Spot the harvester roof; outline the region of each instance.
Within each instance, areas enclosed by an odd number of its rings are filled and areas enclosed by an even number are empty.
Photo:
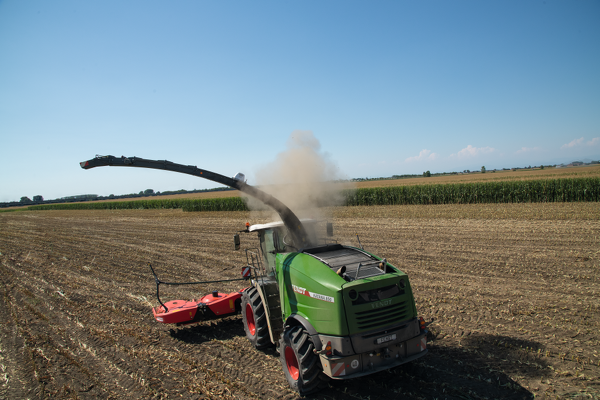
[[[248,229],[249,232],[253,232],[258,231],[275,228],[281,227],[285,226],[283,222],[281,221],[274,221],[276,222],[272,222],[264,224],[259,224],[251,225]],[[311,219],[300,219],[300,221],[304,225],[305,225],[318,222],[317,220]]]
[[[356,279],[360,279],[385,274],[385,268],[380,267],[381,261],[372,255],[362,250],[356,248],[344,246],[340,244],[327,244],[329,245],[320,246],[313,248],[303,250],[304,253],[308,254],[322,262],[335,272],[345,265],[347,274]],[[386,264],[385,259],[382,264]]]

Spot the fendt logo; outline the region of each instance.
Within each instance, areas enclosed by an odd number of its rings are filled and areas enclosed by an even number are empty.
[[[293,289],[294,292],[305,295],[306,293],[306,289],[301,287],[295,286],[297,285],[292,285]]]
[[[388,306],[392,304],[392,299],[388,299],[388,300],[379,301],[371,304],[372,308],[373,309],[380,308],[386,306]]]
[[[304,288],[295,285],[291,285],[294,292],[310,297],[316,299],[332,303],[336,302],[335,301],[334,297],[323,295],[324,294],[314,293],[309,291]]]

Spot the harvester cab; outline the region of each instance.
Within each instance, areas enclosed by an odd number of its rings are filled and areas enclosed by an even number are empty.
[[[329,238],[333,235],[332,225],[326,225],[327,239],[318,239],[319,221],[301,220],[285,205],[272,196],[246,183],[243,174],[231,178],[189,165],[132,157],[98,156],[81,164],[82,168],[89,169],[99,166],[141,167],[179,172],[211,180],[239,190],[258,199],[275,210],[279,215],[281,222],[247,226],[244,232],[257,232],[260,244],[258,249],[246,249],[247,265],[242,270],[243,279],[251,278],[251,286],[227,295],[215,292],[198,300],[161,302],[159,295],[159,284],[177,285],[215,282],[172,283],[160,281],[154,272],[159,306],[153,309],[156,320],[165,323],[185,324],[231,315],[241,311],[245,333],[252,345],[259,349],[274,345],[278,347],[283,370],[291,387],[304,396],[326,387],[328,379],[349,379],[380,372],[414,360],[427,353],[425,321],[418,317],[414,298],[408,276],[382,258],[358,248],[339,244]],[[236,250],[241,247],[240,235],[236,234],[233,239]]]
[[[260,243],[258,251],[260,252],[262,261],[264,264],[264,274],[271,276],[275,276],[275,259],[277,254],[283,253],[287,253],[298,250],[291,241],[289,232],[283,222],[279,221],[265,224],[247,225],[245,232],[256,232]],[[321,244],[326,244],[328,239],[319,237],[318,231],[323,221],[311,219],[300,220],[312,243]],[[332,232],[331,223],[327,222],[328,232]],[[234,235],[234,242],[237,240]],[[253,266],[259,269],[260,266]]]

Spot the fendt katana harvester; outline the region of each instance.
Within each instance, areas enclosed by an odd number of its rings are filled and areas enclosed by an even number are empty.
[[[277,345],[284,373],[291,387],[303,395],[315,392],[326,387],[328,379],[350,379],[383,371],[414,360],[427,353],[425,320],[418,317],[412,290],[407,275],[381,258],[359,248],[337,244],[328,239],[318,239],[319,221],[301,220],[284,204],[260,190],[245,183],[243,174],[231,178],[191,166],[132,157],[99,156],[81,163],[81,168],[88,169],[100,166],[126,166],[158,169],[184,173],[208,179],[239,190],[260,200],[280,214],[281,222],[247,226],[244,232],[257,232],[261,248],[246,250],[248,265],[243,268],[243,276],[252,271],[251,286],[226,295],[216,291],[197,300],[190,301],[174,300],[153,308],[154,315],[158,322],[184,324],[231,315],[241,311],[246,336],[256,348],[262,349],[272,345]],[[236,232],[234,240],[236,250],[240,248],[240,237]],[[326,229],[328,236],[332,236],[332,225],[327,222]],[[157,288],[162,283],[155,274]]]

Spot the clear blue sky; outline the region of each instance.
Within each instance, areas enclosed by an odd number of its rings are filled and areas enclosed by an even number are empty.
[[[310,130],[321,143],[321,148],[347,177],[373,177],[412,173],[472,170],[559,163],[582,159],[600,159],[600,1],[202,1],[4,1],[0,2],[0,201],[17,201],[23,196],[43,195],[46,199],[89,193],[102,195],[131,193],[150,188],[161,191],[219,186],[193,177],[160,171],[118,168],[81,169],[78,163],[99,154],[135,156],[194,165],[229,176],[243,171],[253,184],[254,172],[275,159],[294,130]]]

